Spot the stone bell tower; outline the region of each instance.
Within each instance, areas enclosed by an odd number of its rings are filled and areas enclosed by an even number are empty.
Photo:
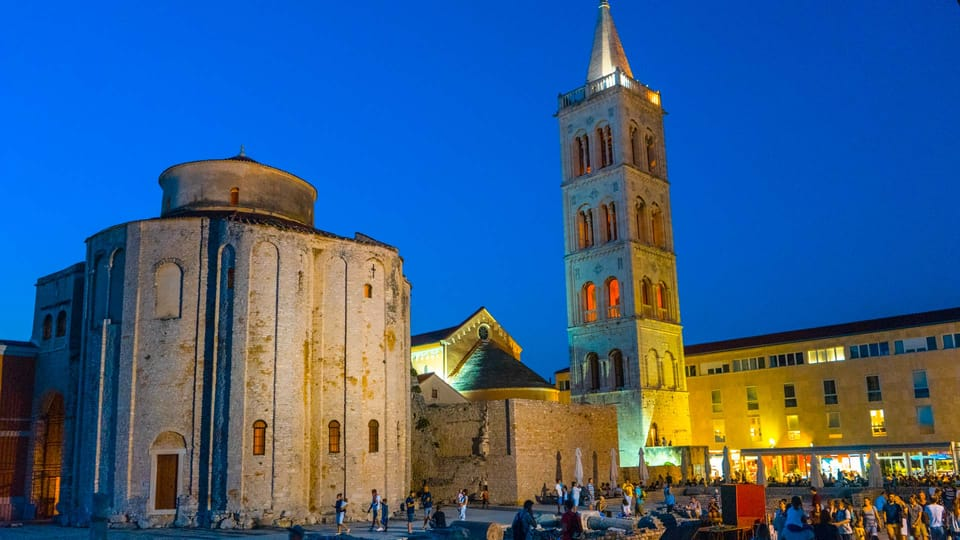
[[[615,27],[607,0],[601,0],[586,84],[560,96],[557,115],[560,131],[567,304],[572,400],[578,402],[617,405],[621,465],[635,466],[639,447],[670,443],[676,446],[692,444],[677,290],[677,273],[673,239],[660,93],[635,79]]]

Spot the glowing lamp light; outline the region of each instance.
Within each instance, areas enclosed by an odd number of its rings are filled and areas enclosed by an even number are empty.
[[[774,448],[776,443],[775,439],[771,438],[769,439],[768,440],[769,446],[772,448]]]

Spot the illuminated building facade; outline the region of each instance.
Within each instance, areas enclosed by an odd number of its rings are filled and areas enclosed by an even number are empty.
[[[956,470],[956,441],[960,440],[960,415],[956,414],[954,402],[960,391],[960,308],[949,309],[687,346],[687,378],[695,443],[709,446],[714,454],[714,469],[719,470],[719,455],[724,446],[745,457],[741,463],[752,475],[758,454],[764,458],[768,477],[795,474],[807,477],[811,455],[820,456],[823,472],[835,478],[837,470],[863,473],[868,452],[877,451],[886,473]]]
[[[576,403],[615,404],[618,412],[619,446],[622,463],[635,462],[639,447],[669,443],[680,446],[692,443],[677,290],[676,258],[674,252],[660,94],[635,80],[610,14],[610,5],[604,0],[600,4],[586,85],[560,96],[557,115],[560,129],[565,261],[570,367],[569,379],[571,400]]]

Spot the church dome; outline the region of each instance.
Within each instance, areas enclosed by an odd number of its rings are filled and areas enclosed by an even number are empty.
[[[194,161],[172,166],[161,173],[159,180],[163,193],[161,217],[172,217],[177,215],[229,211],[278,217],[312,227],[314,223],[313,215],[317,192],[315,188],[303,179],[282,170],[262,164],[245,155],[242,150],[239,155],[224,159]]]

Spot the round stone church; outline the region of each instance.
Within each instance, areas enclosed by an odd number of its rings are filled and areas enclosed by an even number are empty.
[[[356,515],[373,487],[396,501],[409,489],[410,371],[409,285],[397,249],[363,235],[345,238],[313,228],[317,189],[296,175],[254,161],[242,153],[232,158],[189,162],[167,168],[158,179],[163,192],[161,217],[117,225],[88,238],[75,441],[67,441],[76,464],[61,501],[71,513],[90,515],[95,493],[105,493],[113,521],[130,521],[145,525],[219,526],[282,525],[289,521],[310,523],[331,514],[337,492],[345,492]]]

